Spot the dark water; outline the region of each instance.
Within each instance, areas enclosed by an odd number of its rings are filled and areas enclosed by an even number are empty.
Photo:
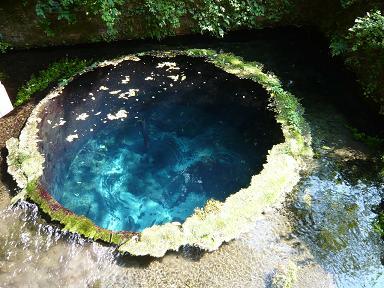
[[[140,231],[155,224],[161,224],[174,221],[182,222],[198,207],[202,208],[208,199],[212,198],[223,201],[229,195],[249,185],[252,176],[260,171],[268,150],[275,144],[283,140],[279,125],[275,121],[273,112],[267,109],[268,95],[258,84],[248,80],[241,80],[218,69],[203,60],[179,56],[175,58],[162,58],[144,57],[139,62],[124,62],[115,67],[101,68],[79,78],[45,109],[42,125],[42,151],[47,157],[43,182],[47,190],[65,207],[78,214],[87,216],[100,226],[112,230]]]

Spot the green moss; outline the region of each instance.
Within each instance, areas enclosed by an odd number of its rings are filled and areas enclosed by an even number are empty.
[[[293,288],[297,280],[297,272],[298,268],[297,268],[296,264],[290,261],[287,265],[283,267],[279,267],[276,271],[274,277],[273,275],[272,284],[272,288]]]
[[[16,98],[14,105],[19,106],[25,103],[35,94],[42,91],[50,86],[51,84],[59,82],[64,81],[79,72],[85,69],[90,63],[89,61],[76,59],[70,59],[66,58],[60,61],[51,64],[47,69],[41,71],[36,75],[32,75],[31,79],[19,89]]]
[[[106,242],[111,242],[117,244],[119,244],[124,240],[123,236],[118,235],[111,241],[111,236],[112,232],[98,227],[89,219],[83,216],[76,215],[66,210],[53,198],[42,195],[38,187],[38,180],[34,180],[29,182],[26,188],[26,197],[30,199],[39,206],[42,211],[50,216],[53,221],[58,221],[64,225],[64,230],[74,233],[77,233],[85,237]]]
[[[336,252],[341,250],[347,246],[347,243],[341,238],[333,231],[330,231],[326,229],[322,229],[317,235],[317,240],[319,245],[323,250]]]

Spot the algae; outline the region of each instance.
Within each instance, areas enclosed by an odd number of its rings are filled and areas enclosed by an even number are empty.
[[[282,266],[277,268],[274,276],[273,276],[271,288],[292,288],[297,280],[297,272],[298,268],[294,262],[290,261],[289,261],[286,266]]]

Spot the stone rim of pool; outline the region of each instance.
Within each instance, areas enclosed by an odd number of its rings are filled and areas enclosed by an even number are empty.
[[[44,98],[34,109],[18,139],[12,138],[6,142],[9,153],[7,159],[9,172],[22,190],[13,200],[27,198],[38,205],[42,211],[54,221],[60,222],[67,231],[80,234],[90,239],[99,240],[117,245],[120,252],[135,255],[149,255],[161,258],[168,250],[177,250],[184,245],[193,245],[209,251],[216,250],[222,243],[235,239],[242,233],[247,231],[265,208],[272,206],[282,200],[286,193],[291,191],[300,178],[300,172],[307,168],[306,161],[312,157],[310,129],[303,116],[303,108],[297,99],[290,93],[284,90],[278,78],[270,73],[264,72],[261,63],[248,62],[234,55],[203,49],[185,50],[160,52],[154,51],[125,56],[117,59],[95,63],[77,75],[91,71],[97,68],[113,65],[115,66],[124,61],[140,61],[141,56],[166,57],[174,57],[180,55],[203,58],[222,70],[239,78],[249,79],[259,84],[267,91],[276,116],[276,120],[281,126],[285,142],[274,145],[267,156],[267,160],[259,174],[253,176],[249,186],[227,197],[224,202],[209,199],[204,208],[198,209],[182,223],[175,222],[152,226],[140,232],[112,231],[96,226],[89,218],[77,215],[63,207],[46,191],[39,184],[39,180],[43,173],[45,157],[39,153],[39,115],[50,101],[60,95],[66,85],[61,84]],[[78,76],[74,75],[69,81]]]

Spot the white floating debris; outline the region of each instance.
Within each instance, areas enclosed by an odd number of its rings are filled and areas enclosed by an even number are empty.
[[[65,139],[69,142],[73,142],[74,139],[78,139],[78,137],[79,139],[78,134],[74,134],[70,135]]]
[[[149,81],[150,80],[154,80],[154,78],[150,76],[147,77],[143,80]]]
[[[77,120],[82,120],[82,121],[86,120],[89,116],[87,113],[83,113],[79,115],[76,119]]]
[[[116,120],[120,119],[127,118],[129,112],[125,111],[127,110],[121,109],[123,110],[119,110],[116,114],[112,115],[114,114],[108,114],[107,117],[109,120]]]
[[[167,68],[166,71],[173,70],[178,70],[180,69],[175,62],[160,62],[162,63],[157,63],[159,64],[155,67],[158,68],[162,68],[166,67]]]
[[[50,124],[51,126],[52,122],[51,120],[47,120],[48,124]]]
[[[125,76],[125,78],[120,82],[123,84],[128,84],[130,81],[130,76]]]
[[[121,93],[118,98],[121,99],[128,99],[128,97],[132,97],[136,96],[137,92],[139,92],[139,89],[129,89],[128,92]]]
[[[105,86],[101,86],[100,85],[99,90],[104,90],[105,91],[109,90],[109,88]]]
[[[61,119],[60,118],[60,122],[54,125],[52,128],[55,128],[59,126],[62,126],[67,122],[65,121]]]
[[[180,75],[169,75],[171,76],[166,76],[176,82],[177,80],[178,82],[179,76]]]
[[[97,99],[94,97],[90,98],[94,101]]]
[[[93,96],[94,95],[91,91],[89,94],[89,96]]]
[[[121,90],[117,90],[109,92],[109,94],[114,95],[115,95],[121,92]]]
[[[136,93],[139,92],[139,89],[130,89],[129,92],[129,96],[132,97],[136,96]]]
[[[100,112],[95,113],[97,114],[93,114],[96,116],[100,115],[102,113]]]
[[[182,75],[181,80],[182,81],[186,80],[187,77],[184,75]]]

